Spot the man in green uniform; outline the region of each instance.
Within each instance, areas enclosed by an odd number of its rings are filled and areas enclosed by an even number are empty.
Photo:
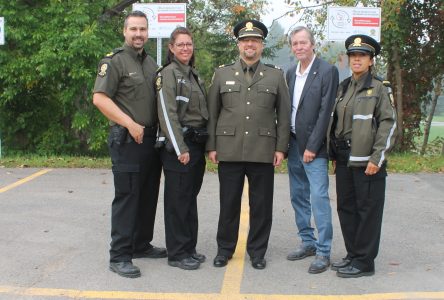
[[[263,23],[253,20],[247,20],[235,25],[234,34],[238,39],[240,59],[232,64],[220,67],[215,72],[208,96],[209,121],[208,126],[209,139],[207,143],[208,156],[211,161],[219,164],[218,169],[220,184],[220,212],[217,236],[218,251],[213,263],[217,267],[225,266],[233,255],[237,242],[240,216],[241,198],[245,176],[247,176],[249,182],[250,226],[247,243],[247,249],[252,265],[256,269],[263,269],[267,266],[264,257],[267,249],[272,221],[274,166],[280,165],[288,148],[290,125],[290,105],[289,94],[282,71],[274,66],[261,63],[260,60],[264,45],[263,40],[269,32]]]
[[[161,169],[161,163],[157,152],[154,148],[158,124],[155,92],[153,83],[157,66],[152,58],[148,56],[143,47],[148,39],[148,22],[145,14],[139,11],[134,11],[125,18],[124,30],[125,44],[106,56],[100,63],[94,88],[93,103],[110,121],[111,128],[108,143],[111,158],[114,178],[115,196],[112,205],[111,229],[110,270],[124,277],[136,278],[141,275],[139,268],[132,264],[132,258],[148,257],[153,258],[166,257],[166,249],[154,247],[150,244],[153,237],[153,231],[159,188]]]

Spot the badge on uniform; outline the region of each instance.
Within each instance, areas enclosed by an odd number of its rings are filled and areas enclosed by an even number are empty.
[[[370,90],[367,90],[367,95],[370,96],[372,95],[372,89],[368,89]]]
[[[162,77],[160,76],[158,76],[156,80],[156,87],[157,91],[160,91],[162,87]]]
[[[102,77],[104,77],[106,74],[108,68],[108,64],[107,63],[103,63],[100,67],[100,69],[98,75]]]

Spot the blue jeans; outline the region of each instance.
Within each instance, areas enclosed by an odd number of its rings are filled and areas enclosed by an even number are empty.
[[[295,212],[295,216],[296,224],[299,230],[298,234],[301,238],[304,247],[317,247],[316,255],[329,256],[330,254],[333,233],[332,226],[331,208],[328,193],[329,180],[328,175],[328,160],[325,158],[315,158],[312,162],[306,163],[303,162],[303,153],[299,153],[295,138],[291,136],[288,158],[288,168],[289,174],[291,202]],[[311,219],[312,211],[318,234],[318,240],[315,239],[314,229],[311,224]]]

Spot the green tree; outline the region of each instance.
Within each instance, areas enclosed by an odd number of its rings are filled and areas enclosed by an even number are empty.
[[[92,107],[90,100],[92,87],[98,61],[103,54],[119,44],[121,32],[120,26],[110,22],[99,22],[99,18],[110,1],[66,1],[43,0],[39,1],[1,1],[0,10],[6,21],[6,45],[2,46],[0,56],[0,128],[7,151],[35,151],[42,154],[57,153],[71,153],[79,151],[86,151],[88,141],[91,149],[97,151],[103,149],[103,130],[83,131],[84,128],[102,127],[106,122]],[[93,143],[100,140],[100,144]]]
[[[134,0],[72,0],[68,1],[54,0],[25,0],[9,1],[1,0],[0,11],[6,22],[6,45],[0,47],[0,131],[4,149],[10,153],[16,151],[36,152],[41,154],[102,153],[106,152],[107,121],[91,103],[91,94],[99,60],[107,53],[122,44],[122,19],[126,10],[130,10]],[[214,0],[197,0],[188,2],[188,26],[195,33],[197,66],[208,83],[215,68],[218,64],[231,62],[237,55],[234,41],[231,35],[232,27],[240,19],[259,16],[265,0],[254,1]],[[147,47],[149,53],[155,56],[155,43],[151,39]]]
[[[433,83],[438,82],[444,73],[444,32],[443,28],[444,20],[444,2],[440,0],[370,0],[352,1],[348,0],[316,1],[314,5],[303,5],[303,1],[284,1],[294,5],[294,9],[290,13],[298,16],[298,22],[310,24],[312,29],[322,38],[326,24],[327,6],[331,5],[338,6],[381,6],[382,16],[381,42],[382,48],[381,56],[377,61],[387,72],[387,77],[392,84],[397,105],[398,119],[398,137],[397,148],[401,151],[415,150],[416,146],[415,140],[421,134],[420,123],[424,116],[421,109],[423,102],[427,100],[434,87]]]

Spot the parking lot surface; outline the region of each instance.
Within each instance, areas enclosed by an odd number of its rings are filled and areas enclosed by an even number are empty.
[[[0,168],[0,299],[214,299],[289,299],[444,299],[444,174],[390,174],[388,178],[381,245],[374,276],[354,279],[339,279],[332,270],[312,276],[307,271],[313,258],[296,261],[286,261],[286,255],[299,244],[293,211],[289,198],[288,178],[286,174],[277,174],[275,178],[274,218],[267,256],[267,268],[263,270],[252,269],[245,248],[248,225],[248,194],[244,194],[239,242],[235,255],[226,268],[216,268],[211,265],[217,249],[215,240],[219,206],[217,174],[206,173],[198,201],[199,217],[199,238],[197,250],[208,258],[197,271],[186,271],[168,266],[166,259],[137,259],[132,262],[142,270],[142,277],[134,279],[123,278],[108,270],[108,254],[110,238],[110,209],[113,196],[113,180],[111,171],[103,169],[20,169]],[[334,190],[334,176],[330,176],[330,195],[333,212],[334,236],[331,261],[342,259],[345,252],[336,212],[336,196]],[[153,245],[164,246],[163,190],[159,200]]]

